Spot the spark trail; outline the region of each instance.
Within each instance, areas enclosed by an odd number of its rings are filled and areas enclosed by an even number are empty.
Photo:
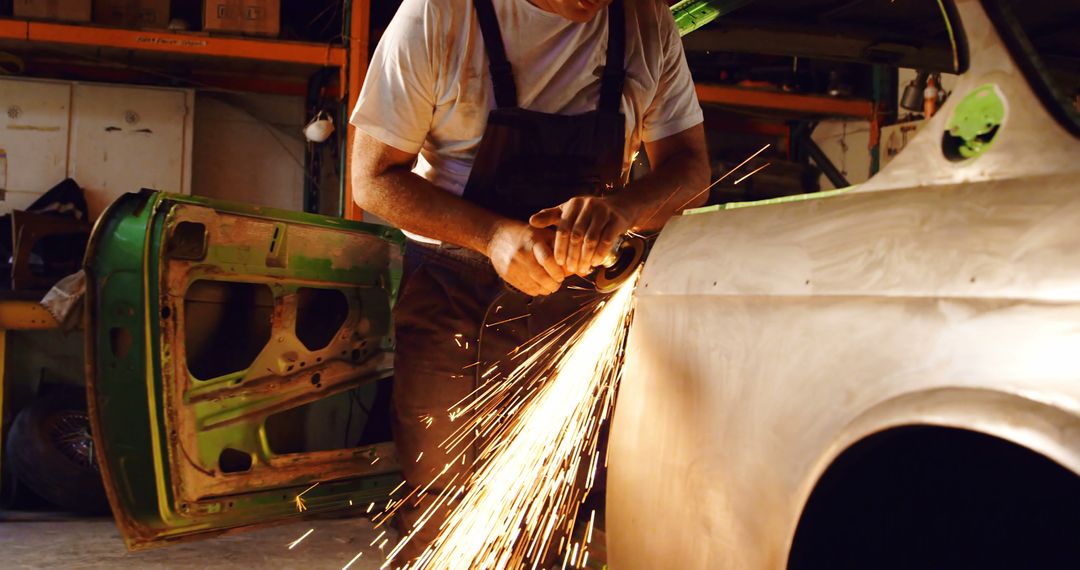
[[[612,296],[587,306],[521,347],[511,359],[516,368],[504,375],[496,375],[448,412],[463,423],[443,445],[452,459],[431,484],[391,503],[375,522],[384,524],[400,506],[412,501],[428,506],[413,531],[433,522],[437,510],[450,509],[433,544],[407,568],[470,569],[538,568],[556,555],[563,568],[583,566],[588,559],[589,537],[572,544],[578,509],[595,482],[600,463],[599,436],[602,425],[610,419],[622,370],[625,342],[632,316],[636,275]],[[469,472],[450,475],[452,464],[465,461],[470,449],[478,449]],[[413,534],[408,533],[388,555],[383,568],[388,568]],[[441,493],[428,492],[430,488],[442,488]],[[591,537],[592,522],[584,535]]]

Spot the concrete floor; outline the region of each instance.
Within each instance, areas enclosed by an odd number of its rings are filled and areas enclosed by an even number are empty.
[[[299,568],[307,570],[340,569],[362,550],[363,554],[349,570],[376,570],[384,560],[378,549],[369,545],[382,530],[375,531],[369,520],[363,518],[304,521],[226,536],[133,553],[127,552],[113,519],[59,519],[40,522],[31,517],[0,513],[0,568],[7,570],[53,568],[74,569],[90,568],[137,569],[212,568],[216,569]],[[287,546],[313,527],[314,531],[291,551]],[[395,543],[396,535],[390,529],[388,549]]]

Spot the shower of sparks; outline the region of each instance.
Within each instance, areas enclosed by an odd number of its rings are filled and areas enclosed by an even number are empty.
[[[294,548],[310,535],[314,532],[315,528],[313,528],[308,530],[308,531],[288,545],[287,549],[291,550]]]
[[[386,531],[384,529],[369,545],[369,546],[373,546],[377,543],[386,535]]]
[[[755,174],[768,167],[772,163],[766,163],[747,174],[741,177],[734,182],[734,185],[737,185]]]
[[[362,550],[361,552],[357,553],[355,557],[348,562],[345,566],[343,566],[342,570],[346,570],[350,567],[362,556],[363,552]]]
[[[771,146],[771,143],[768,143],[734,167],[729,170],[708,186],[703,190],[688,200],[675,211],[682,211],[687,206],[738,170],[755,158]]]
[[[639,225],[642,227],[649,227],[650,223],[654,218],[669,202],[673,198],[682,190],[683,186],[677,186],[665,199],[665,200],[658,205],[656,207],[645,220],[644,222]],[[633,233],[632,231],[628,233]]]
[[[515,317],[484,325],[487,327],[492,327],[527,318],[531,316],[531,314],[526,314]]]
[[[320,483],[316,482],[295,497],[295,504],[298,512],[303,512],[308,510],[305,502],[302,497],[305,494],[315,488]]]
[[[521,361],[512,372],[489,378],[448,412],[462,424],[441,444],[450,460],[430,482],[389,505],[374,521],[381,526],[404,504],[423,504],[424,511],[413,527],[388,554],[382,568],[388,568],[417,531],[427,524],[440,524],[436,538],[416,561],[410,562],[407,568],[461,569],[538,567],[545,560],[557,558],[564,567],[578,567],[587,560],[594,517],[580,542],[573,542],[578,510],[595,481],[602,454],[598,448],[601,427],[610,419],[622,370],[625,342],[632,316],[636,276],[610,297],[593,302],[512,352]],[[442,523],[433,517],[448,509],[449,513]],[[467,473],[455,468],[471,460]]]
[[[594,509],[590,515],[590,520],[587,529],[585,544],[591,544],[592,540],[593,533],[595,521],[595,515],[596,513]]]

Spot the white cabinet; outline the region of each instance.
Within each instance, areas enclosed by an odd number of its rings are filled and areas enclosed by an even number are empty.
[[[70,176],[85,190],[92,218],[96,218],[104,208],[124,193],[137,191],[144,187],[174,193],[190,193],[190,174],[191,103],[188,91],[77,84],[73,92],[70,165]]]
[[[178,193],[190,193],[193,98],[192,90],[4,79],[0,83],[0,110],[11,105],[8,101],[34,101],[20,107],[35,109],[34,122],[19,123],[21,130],[12,130],[10,117],[5,132],[0,133],[0,146],[7,154],[7,199],[0,203],[0,213],[23,208],[65,177],[72,177],[84,190],[92,218],[96,218],[110,203],[122,194],[148,188]]]
[[[72,86],[68,83],[7,79],[0,81],[0,187],[3,191],[3,200],[0,204],[0,214],[19,209],[24,209],[46,190],[67,177],[70,105]]]

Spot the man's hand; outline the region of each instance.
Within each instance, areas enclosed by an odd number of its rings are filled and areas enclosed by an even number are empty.
[[[487,254],[499,276],[510,285],[527,295],[534,296],[548,295],[558,290],[564,278],[564,272],[555,260],[552,249],[551,232],[537,229],[516,221],[503,221],[497,224],[487,247]]]
[[[601,264],[609,253],[618,237],[630,229],[636,215],[625,201],[620,201],[613,197],[607,198],[585,196],[574,198],[558,206],[540,211],[529,219],[534,229],[555,226],[557,230],[554,242],[554,255],[556,263],[564,269],[567,274],[587,275],[593,268]]]

